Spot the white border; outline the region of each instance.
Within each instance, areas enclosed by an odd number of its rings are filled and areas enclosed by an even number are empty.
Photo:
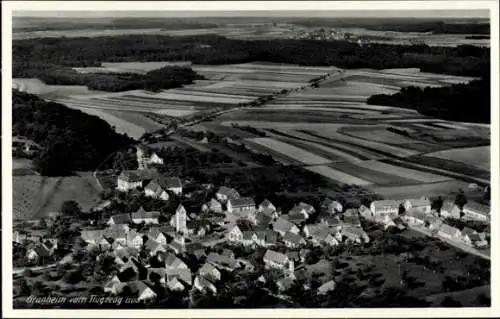
[[[497,210],[500,204],[498,195],[499,169],[498,152],[499,142],[499,75],[498,71],[499,43],[499,27],[498,1],[318,1],[261,1],[207,2],[203,1],[167,2],[118,2],[22,1],[10,1],[2,3],[2,83],[2,206],[2,222],[3,226],[2,239],[2,275],[3,279],[2,294],[3,317],[23,318],[31,317],[46,318],[68,317],[75,318],[103,317],[116,318],[145,317],[233,318],[272,317],[296,317],[300,318],[321,317],[359,317],[372,318],[419,317],[494,317],[500,315],[499,291],[500,275],[495,271],[498,267],[499,234],[498,230],[499,220]],[[118,7],[120,11],[272,11],[361,10],[474,10],[483,9],[490,10],[491,34],[492,78],[491,173],[492,209],[491,268],[492,306],[488,308],[467,308],[451,309],[437,308],[377,309],[276,309],[260,310],[256,309],[228,310],[99,310],[13,310],[12,299],[12,254],[12,183],[11,172],[12,168],[11,147],[11,66],[12,11],[106,11],[116,11]]]

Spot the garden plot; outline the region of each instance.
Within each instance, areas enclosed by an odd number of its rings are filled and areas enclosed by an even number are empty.
[[[356,164],[365,168],[376,171],[383,172],[398,176],[406,179],[413,180],[424,183],[430,183],[446,181],[451,179],[448,177],[438,175],[420,171],[401,167],[380,162],[381,161],[367,161]]]
[[[336,182],[340,182],[346,184],[354,185],[363,186],[371,185],[372,183],[368,181],[362,179],[345,173],[334,169],[328,166],[324,165],[320,165],[318,166],[310,166],[305,168],[310,171],[311,171],[330,179]]]
[[[327,159],[314,154],[289,144],[270,138],[253,138],[249,140],[276,152],[280,153],[286,156],[294,159],[304,164],[312,165],[316,165],[330,163],[331,161]]]
[[[460,162],[480,168],[485,170],[490,171],[490,146],[483,146],[479,147],[465,148],[447,150],[426,154],[426,156],[436,157],[442,159]]]

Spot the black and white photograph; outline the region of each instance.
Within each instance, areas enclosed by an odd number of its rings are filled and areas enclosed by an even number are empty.
[[[283,1],[266,9],[265,4],[231,2],[214,4],[213,11],[193,2],[190,9],[179,10],[162,1],[142,5],[138,2],[47,2],[44,7],[7,1],[11,17],[8,42],[4,39],[3,64],[2,145],[2,201],[3,303],[11,312],[28,311],[40,318],[49,309],[53,317],[63,310],[68,317],[85,316],[87,309],[99,316],[174,310],[183,317],[206,316],[209,310],[231,311],[223,316],[239,317],[247,309],[273,310],[290,317],[293,309],[302,309],[305,316],[314,317],[314,311],[328,310],[327,315],[358,309],[357,314],[373,316],[385,310],[407,309],[406,316],[426,313],[425,309],[461,314],[495,314],[493,261],[498,244],[498,90],[498,10],[498,2],[454,1],[458,7],[414,5],[404,10],[403,1],[393,1],[393,7],[369,1],[302,3],[302,7]]]

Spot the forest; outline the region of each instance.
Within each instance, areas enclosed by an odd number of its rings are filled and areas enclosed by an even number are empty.
[[[116,133],[108,123],[98,117],[89,115],[78,110],[74,110],[60,104],[43,100],[34,95],[12,90],[12,136],[23,136],[38,143],[42,148],[35,158],[34,163],[42,175],[53,176],[67,175],[79,170],[93,170],[108,156],[115,150],[128,145],[134,141],[127,136]]]
[[[191,61],[195,64],[206,64],[213,65],[251,62],[255,61],[285,63],[312,66],[335,66],[343,68],[372,68],[376,69],[417,67],[424,72],[429,72],[469,76],[481,76],[490,70],[490,49],[466,45],[455,47],[430,47],[426,45],[405,45],[373,44],[363,46],[343,40],[327,42],[308,40],[236,40],[214,35],[205,35],[174,37],[154,35],[129,35],[122,36],[87,38],[44,38],[13,41],[13,54],[14,60],[13,77],[29,77],[35,74],[50,73],[46,76],[58,77],[62,67],[97,67],[106,62]]]
[[[482,123],[490,123],[490,78],[487,76],[479,80],[474,80],[467,84],[457,84],[445,87],[433,88],[429,87],[423,88],[415,87],[411,86],[402,88],[399,92],[392,95],[388,95],[380,94],[371,96],[366,103],[373,105],[382,105],[406,108],[417,110],[421,114],[445,120],[469,122]]]

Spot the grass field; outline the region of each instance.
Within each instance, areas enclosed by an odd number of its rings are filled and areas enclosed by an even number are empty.
[[[484,146],[480,147],[466,148],[446,150],[428,154],[425,156],[435,157],[440,159],[449,160],[457,162],[461,162],[481,169],[489,171],[490,169],[490,146]]]
[[[45,217],[48,212],[59,211],[61,206],[64,201],[73,200],[77,201],[83,210],[88,210],[100,200],[99,195],[100,190],[94,178],[91,173],[82,173],[74,176],[64,177],[48,177],[35,175],[17,176],[13,176],[13,215],[14,219],[28,219]]]

